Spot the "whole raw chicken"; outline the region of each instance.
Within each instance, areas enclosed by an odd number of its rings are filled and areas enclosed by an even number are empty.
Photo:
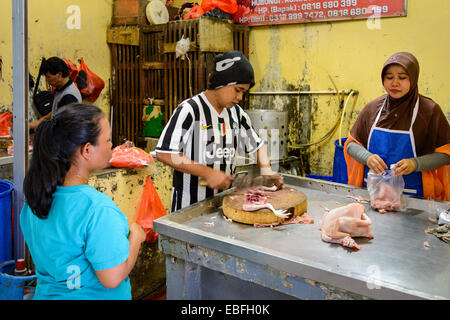
[[[374,236],[370,229],[371,221],[365,213],[365,207],[358,203],[353,203],[345,206],[336,208],[329,211],[326,211],[319,223],[319,228],[322,232],[322,240],[326,242],[341,244],[343,246],[358,250],[362,248],[356,243],[352,237],[363,237],[374,238]]]

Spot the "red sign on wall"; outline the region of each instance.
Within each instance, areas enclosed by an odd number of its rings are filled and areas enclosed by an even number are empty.
[[[356,19],[375,19],[383,17],[402,16],[406,16],[406,0],[304,0],[237,0],[238,7],[238,11],[234,16],[234,21],[246,25],[262,25],[275,24],[298,23]]]

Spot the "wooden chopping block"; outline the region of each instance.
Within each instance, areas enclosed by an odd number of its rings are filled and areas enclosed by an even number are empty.
[[[245,191],[235,191],[232,193],[224,197],[222,205],[223,212],[226,216],[234,221],[252,225],[256,223],[263,224],[270,224],[276,222],[281,222],[287,219],[276,217],[271,210],[266,208],[255,211],[245,211],[242,209],[245,199]],[[276,210],[281,209],[286,209],[294,215],[289,218],[302,215],[307,209],[307,199],[304,193],[295,189],[287,187],[283,187],[282,189],[274,192],[266,191],[264,195],[268,196],[267,200]]]

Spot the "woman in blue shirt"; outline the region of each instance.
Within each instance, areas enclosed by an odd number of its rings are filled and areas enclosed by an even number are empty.
[[[100,109],[94,106],[82,104],[73,104],[61,108],[49,119],[42,122],[37,129],[34,141],[34,149],[31,164],[24,181],[24,192],[26,201],[20,216],[21,228],[35,265],[38,282],[34,299],[131,299],[131,288],[128,276],[135,264],[141,243],[145,240],[145,232],[136,224],[128,226],[127,219],[110,198],[87,184],[90,172],[106,167],[111,157],[110,127],[107,119]]]

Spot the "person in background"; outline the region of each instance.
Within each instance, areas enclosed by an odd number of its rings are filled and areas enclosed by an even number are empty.
[[[228,51],[215,57],[213,63],[213,69],[207,90],[184,101],[175,109],[161,135],[156,148],[156,156],[158,160],[163,162],[174,168],[172,201],[171,206],[171,212],[175,211],[217,194],[220,190],[227,189],[232,183],[235,170],[235,162],[236,154],[256,153],[259,167],[262,175],[269,176],[278,186],[282,186],[282,177],[272,171],[267,152],[267,148],[253,128],[249,117],[238,104],[242,99],[245,92],[254,86],[254,72],[250,63],[240,51]]]
[[[28,120],[32,122],[37,121],[39,116],[39,114],[33,102],[32,96],[35,83],[33,78],[30,73],[29,76],[29,91],[28,100],[29,104],[28,113]]]
[[[439,105],[431,99],[420,94],[418,88],[419,64],[417,60],[410,52],[400,52],[393,55],[384,63],[381,74],[382,83],[387,93],[367,104],[359,115],[344,146],[344,152],[348,169],[349,184],[361,187],[369,169],[378,174],[382,173],[393,165],[396,176],[403,176],[405,183],[405,193],[420,197],[450,201],[450,128],[449,123]]]
[[[37,129],[34,140],[34,149],[30,167],[25,177],[23,187],[25,198],[25,203],[20,215],[20,226],[34,262],[38,281],[34,299],[68,299],[72,300],[109,299],[131,299],[131,288],[128,276],[136,261],[141,243],[145,240],[145,233],[141,227],[136,224],[128,225],[126,217],[108,196],[88,185],[89,174],[108,165],[111,155],[110,127],[107,119],[100,109],[94,106],[82,104],[70,104],[56,111],[50,119],[44,120]]]
[[[47,84],[48,84],[55,88],[54,94],[54,98],[51,112],[37,120],[29,123],[29,128],[34,131],[39,125],[43,121],[50,118],[53,112],[62,107],[71,103],[81,103],[82,101],[81,93],[73,82],[69,77],[69,68],[65,62],[65,61],[57,57],[51,57],[43,62],[40,72],[45,75]]]

